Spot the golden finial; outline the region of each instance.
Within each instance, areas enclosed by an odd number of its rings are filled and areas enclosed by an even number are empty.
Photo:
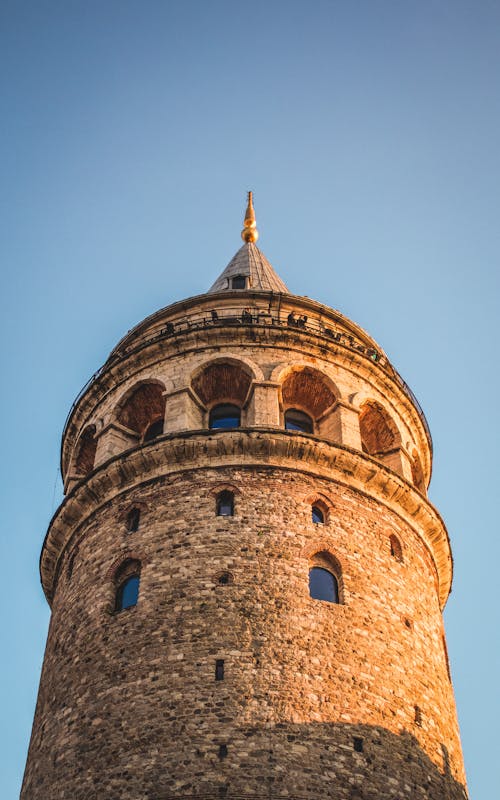
[[[253,206],[253,202],[252,191],[248,191],[248,202],[244,222],[244,227],[241,233],[242,239],[246,242],[256,242],[259,236],[256,224],[255,214]]]

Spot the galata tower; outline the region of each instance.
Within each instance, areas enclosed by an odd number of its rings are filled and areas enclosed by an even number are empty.
[[[292,800],[463,800],[467,794],[442,616],[452,581],[452,559],[445,524],[426,496],[432,461],[431,435],[417,399],[374,340],[358,325],[318,301],[292,295],[255,243],[258,235],[250,193],[239,250],[207,293],[172,304],[148,317],[125,336],[77,397],[64,427],[61,456],[65,498],[50,523],[40,558],[41,581],[52,613],[21,799],[26,800],[159,800],[285,798]]]

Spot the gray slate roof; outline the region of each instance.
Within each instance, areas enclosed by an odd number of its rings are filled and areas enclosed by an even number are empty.
[[[289,293],[288,289],[259,248],[252,242],[246,242],[237,252],[225,269],[210,288],[208,294],[223,291],[234,291],[231,286],[231,278],[239,275],[249,278],[246,289],[255,290],[262,290]]]

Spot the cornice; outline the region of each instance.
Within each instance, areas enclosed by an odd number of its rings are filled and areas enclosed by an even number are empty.
[[[54,515],[45,538],[40,559],[41,580],[48,602],[52,600],[60,562],[65,548],[74,530],[90,514],[117,496],[141,484],[189,470],[225,467],[254,467],[267,466],[293,470],[336,482],[371,497],[393,511],[416,531],[431,555],[437,572],[440,606],[444,606],[451,588],[452,574],[452,556],[446,528],[437,510],[414,486],[378,461],[362,452],[309,435],[275,428],[240,428],[231,431],[202,430],[165,435],[125,451],[103,463],[73,488]]]

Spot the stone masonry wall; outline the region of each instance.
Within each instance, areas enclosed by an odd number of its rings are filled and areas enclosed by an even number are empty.
[[[465,785],[451,683],[448,675],[434,566],[419,536],[396,513],[360,492],[301,471],[270,467],[203,468],[198,468],[137,485],[80,521],[66,550],[58,579],[22,800],[154,800],[199,796],[372,800],[379,798],[436,800],[465,798]],[[327,549],[341,564],[342,605],[310,599],[308,588],[309,557]],[[133,608],[114,614],[113,567],[129,555],[142,560],[139,603]],[[228,485],[235,489],[235,516],[215,516],[215,494]],[[327,523],[313,524],[310,505],[319,495],[328,508]],[[126,514],[136,504],[142,509],[138,532],[126,533]],[[396,534],[402,546],[403,562],[391,555],[389,536]],[[215,659],[224,659],[224,681],[215,681]],[[231,573],[228,585],[217,582],[222,571]]]

